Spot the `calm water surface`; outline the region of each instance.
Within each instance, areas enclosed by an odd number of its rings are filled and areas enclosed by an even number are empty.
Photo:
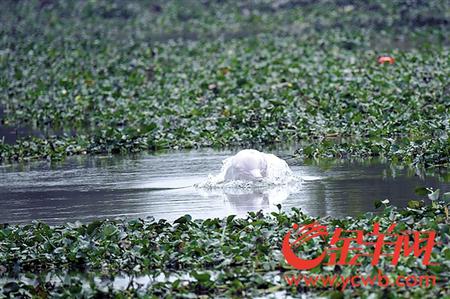
[[[313,216],[324,216],[329,215],[337,217],[352,216],[369,211],[374,211],[374,200],[390,199],[394,205],[403,206],[411,199],[422,198],[414,195],[414,189],[421,186],[439,188],[444,192],[449,192],[450,186],[437,176],[422,176],[409,169],[403,169],[376,162],[364,162],[354,163],[343,160],[318,164],[310,163],[300,164],[290,159],[287,153],[293,151],[279,151],[274,153],[287,160],[295,174],[302,177],[303,181],[293,188],[280,187],[262,192],[227,193],[219,190],[212,192],[197,189],[192,185],[204,181],[209,174],[217,174],[220,170],[222,160],[235,152],[228,151],[201,150],[203,151],[177,152],[151,155],[127,156],[72,157],[61,163],[51,165],[47,162],[36,162],[25,164],[0,165],[0,223],[28,223],[34,220],[41,220],[54,224],[79,220],[83,222],[100,218],[128,217],[133,218],[150,216],[173,220],[185,214],[191,214],[194,218],[221,217],[233,214],[244,216],[249,211],[268,211],[277,210],[276,204],[280,202],[285,210],[296,207]]]

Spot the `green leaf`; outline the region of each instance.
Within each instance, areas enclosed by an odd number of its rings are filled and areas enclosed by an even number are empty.
[[[95,220],[97,221],[94,221],[88,225],[86,231],[89,234],[87,235],[92,235],[95,230],[103,224],[103,221]]]
[[[209,273],[205,272],[199,272],[193,271],[191,274],[197,281],[202,282],[209,282],[211,277]]]
[[[419,187],[415,189],[415,193],[418,195],[424,196],[429,194],[429,190],[427,188],[423,187]]]
[[[8,283],[7,283],[3,286],[3,290],[6,294],[11,293],[17,292],[20,288],[20,286],[15,282],[10,282]]]
[[[104,227],[102,231],[104,237],[108,238],[109,237],[113,236],[113,235],[118,233],[118,231],[117,227],[111,224],[109,224]]]
[[[377,209],[381,207],[382,205],[382,201],[380,200],[376,200],[374,203],[375,208]]]
[[[174,221],[174,223],[177,223],[182,224],[190,222],[192,218],[190,215],[185,215],[183,216],[182,216]]]
[[[410,200],[407,205],[409,208],[416,209],[420,208],[422,205],[420,201],[414,200]]]
[[[450,192],[447,192],[442,195],[442,199],[446,201],[450,201]]]
[[[433,201],[437,200],[439,197],[440,193],[440,189],[436,189],[438,190],[432,191],[429,195],[428,193],[428,198]]]
[[[236,216],[237,215],[229,215],[226,219],[226,223],[229,224],[231,223]]]

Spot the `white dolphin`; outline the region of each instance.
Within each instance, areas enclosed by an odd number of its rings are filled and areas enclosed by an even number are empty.
[[[267,176],[267,163],[266,159],[265,154],[256,150],[250,149],[246,149],[239,152],[234,156],[230,158],[230,164],[228,168],[225,173],[224,179],[225,181],[238,180],[259,180]]]
[[[292,173],[285,161],[272,154],[268,154],[252,149],[246,149],[239,152],[225,161],[225,165],[228,165],[223,178],[225,182],[237,180],[252,181],[258,181],[270,176],[274,176],[274,165],[278,169],[280,168],[286,172],[280,175],[291,175]]]

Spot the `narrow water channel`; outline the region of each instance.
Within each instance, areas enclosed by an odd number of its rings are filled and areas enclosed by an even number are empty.
[[[331,216],[338,217],[353,216],[369,211],[375,211],[374,201],[388,199],[396,206],[405,206],[409,200],[423,198],[413,193],[416,187],[432,187],[448,193],[450,184],[437,176],[424,176],[410,169],[396,167],[376,161],[354,162],[339,160],[323,163],[300,163],[288,158],[288,151],[272,152],[280,157],[286,159],[295,175],[303,178],[294,186],[280,186],[261,191],[226,192],[219,190],[207,190],[195,188],[194,184],[204,182],[209,174],[216,174],[220,171],[222,160],[235,153],[230,151],[201,150],[197,151],[181,151],[158,154],[143,154],[136,156],[87,156],[71,157],[59,164],[51,164],[42,161],[23,164],[0,164],[0,223],[28,223],[34,220],[41,220],[51,224],[79,221],[85,222],[93,219],[122,217],[137,218],[153,217],[173,220],[185,214],[190,214],[195,218],[222,217],[232,214],[243,216],[250,211],[270,211],[277,210],[276,204],[280,203],[285,210],[296,207],[313,216]]]

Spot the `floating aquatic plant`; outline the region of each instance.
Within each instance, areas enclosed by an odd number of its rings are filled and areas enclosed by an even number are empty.
[[[9,145],[0,140],[0,160],[61,159],[70,154],[123,153],[169,148],[235,145],[244,146],[303,141],[306,145],[299,150],[300,156],[315,157],[383,156],[410,164],[440,166],[449,164],[449,141],[448,54],[447,40],[448,23],[445,13],[449,9],[445,1],[429,1],[405,5],[403,1],[382,1],[378,4],[349,2],[335,7],[330,1],[271,3],[259,0],[251,7],[244,3],[204,1],[191,1],[187,4],[171,1],[150,5],[137,0],[124,5],[108,1],[61,3],[50,1],[17,2],[2,1],[0,52],[0,105],[2,126],[34,128],[36,136]],[[396,63],[390,68],[373,63],[380,54],[395,57]]]
[[[131,220],[101,220],[86,224],[74,223],[51,227],[39,221],[28,225],[15,225],[1,224],[0,229],[0,287],[2,296],[53,296],[141,296],[145,294],[156,297],[179,296],[227,296],[250,297],[268,295],[275,293],[290,296],[298,296],[305,293],[315,296],[324,296],[334,291],[340,296],[356,295],[361,296],[389,294],[404,297],[418,296],[429,298],[444,297],[450,294],[448,282],[450,270],[450,242],[448,201],[436,200],[430,205],[424,205],[423,201],[412,202],[408,208],[400,210],[389,205],[389,200],[380,203],[384,210],[379,214],[367,213],[359,217],[339,219],[328,218],[316,219],[295,208],[288,213],[279,211],[268,214],[250,212],[246,218],[237,218],[233,215],[220,219],[193,220],[188,214],[171,223],[161,220],[157,221],[151,218]],[[435,230],[437,235],[432,257],[436,265],[425,267],[414,257],[401,257],[397,268],[393,268],[387,258],[382,258],[376,268],[369,263],[356,266],[331,267],[322,265],[308,273],[333,274],[337,271],[346,275],[356,274],[367,275],[380,270],[394,278],[398,275],[436,275],[437,286],[429,288],[386,288],[374,287],[348,288],[341,293],[333,288],[320,287],[288,286],[281,276],[294,270],[286,263],[280,250],[283,237],[294,223],[310,223],[317,220],[326,226],[371,231],[374,222],[381,222],[381,229],[386,229],[392,222],[396,222],[399,230]],[[306,242],[300,249],[305,255],[314,254],[320,249],[320,242]]]

